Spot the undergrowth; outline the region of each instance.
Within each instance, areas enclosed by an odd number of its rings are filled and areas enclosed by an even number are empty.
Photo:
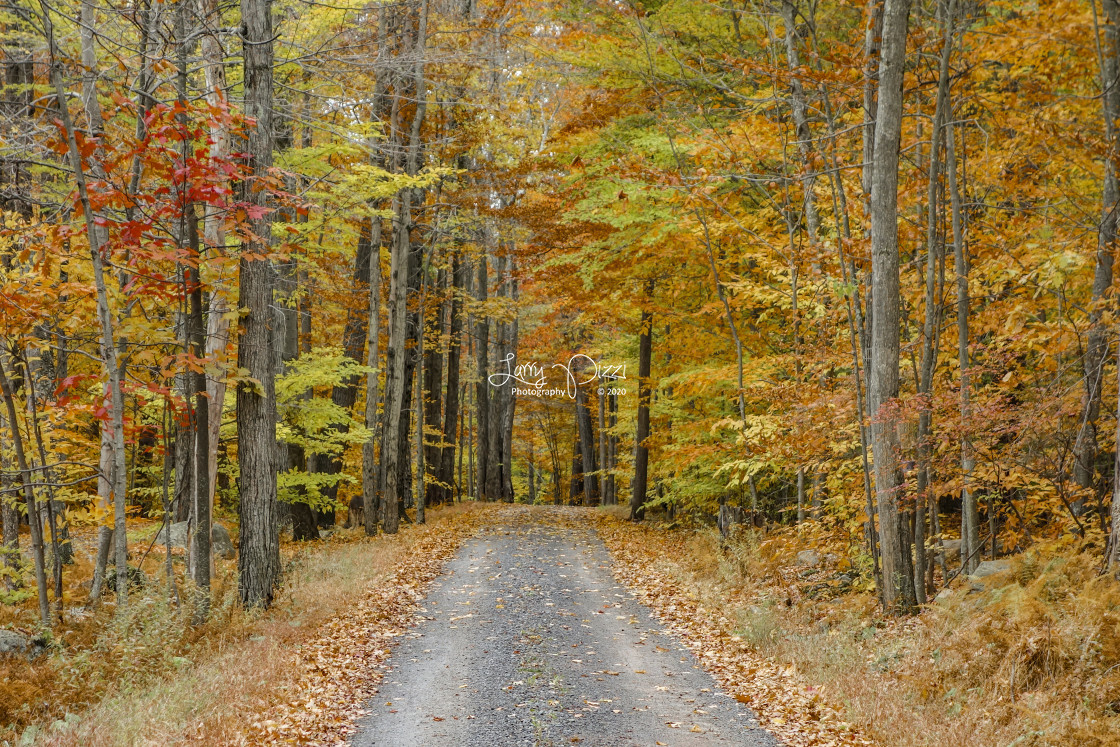
[[[470,509],[458,506],[430,511],[428,526],[404,529],[399,535],[366,538],[360,529],[337,531],[326,543],[284,545],[285,581],[272,608],[266,613],[244,610],[238,605],[234,562],[221,563],[212,591],[211,612],[205,624],[191,626],[191,606],[171,604],[165,584],[155,582],[131,595],[127,614],[115,615],[111,602],[94,611],[69,613],[49,656],[30,662],[23,659],[0,660],[0,745],[218,744],[237,737],[247,714],[269,705],[285,687],[284,652],[296,647],[322,623],[392,570],[424,533],[461,522]],[[179,590],[184,601],[192,596],[179,579]]]
[[[714,529],[650,529],[651,562],[676,580],[705,607],[732,621],[734,637],[798,674],[847,711],[849,719],[879,744],[906,747],[937,747],[953,743],[1023,747],[1120,745],[1120,582],[1099,575],[1100,557],[1068,539],[1038,546],[1012,560],[1010,571],[978,583],[963,577],[953,582],[949,592],[909,619],[882,617],[871,594],[860,587],[841,541],[816,547],[826,559],[813,568],[796,565],[796,551],[804,547],[795,530],[783,529],[766,534],[747,529],[724,541]]]

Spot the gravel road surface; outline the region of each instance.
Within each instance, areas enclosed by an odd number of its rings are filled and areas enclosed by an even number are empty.
[[[425,621],[400,639],[393,649],[380,690],[352,743],[355,747],[553,745],[722,745],[777,746],[777,739],[758,727],[750,710],[721,691],[688,650],[660,629],[655,616],[612,578],[607,552],[593,532],[538,524],[513,524],[493,528],[465,544],[423,602]]]

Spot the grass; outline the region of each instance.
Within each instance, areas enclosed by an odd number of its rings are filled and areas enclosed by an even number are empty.
[[[446,531],[467,521],[470,507],[456,506],[429,511],[429,524],[419,527],[405,526],[399,535],[367,538],[358,530],[338,530],[328,541],[300,547],[284,544],[285,582],[273,607],[266,613],[245,612],[237,605],[232,563],[220,564],[210,619],[203,626],[189,626],[190,611],[165,602],[165,587],[153,584],[144,595],[134,595],[127,617],[113,618],[110,606],[66,628],[53,655],[34,663],[7,661],[0,698],[0,715],[7,726],[0,729],[0,743],[91,746],[106,745],[245,744],[244,726],[298,685],[290,664],[291,652],[312,638],[321,624],[357,600],[376,583],[404,565],[412,548],[428,533]]]
[[[967,744],[1024,747],[1081,745],[1088,747],[1120,744],[1120,582],[1097,574],[1100,556],[1068,541],[1043,546],[1013,560],[1011,571],[977,591],[965,578],[954,583],[951,594],[909,619],[882,618],[871,595],[847,584],[846,558],[815,570],[792,567],[789,560],[805,543],[793,530],[779,530],[765,537],[749,530],[726,542],[712,529],[666,531],[649,528],[651,561],[705,608],[731,621],[733,635],[781,666],[793,666],[804,682],[813,684],[877,744],[916,747]]]

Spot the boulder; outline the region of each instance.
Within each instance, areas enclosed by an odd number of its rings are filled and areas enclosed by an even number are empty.
[[[815,566],[820,563],[821,559],[818,553],[812,550],[803,550],[797,554],[797,561],[799,565],[806,566]]]
[[[171,546],[185,549],[187,545],[188,533],[188,521],[175,523],[170,525],[170,530]],[[166,546],[167,544],[168,528],[164,527],[160,531],[156,539],[156,544]]]
[[[212,553],[216,556],[225,559],[233,559],[236,555],[235,549],[232,543],[229,531],[222,525],[218,523],[214,523],[211,528],[211,545]]]
[[[213,523],[211,529],[211,543],[213,555],[230,560],[236,556],[229,531],[219,523]],[[188,521],[172,524],[170,528],[171,543],[172,547],[187,549],[188,533]],[[165,546],[167,542],[167,529],[163,528],[157,536],[156,545]]]
[[[947,558],[952,558],[959,557],[961,546],[961,539],[948,539],[946,540],[942,540],[942,546],[939,550],[935,544],[934,548],[935,552],[943,551]]]
[[[968,576],[969,586],[969,593],[974,593],[987,591],[991,586],[987,579],[998,574],[1002,574],[1010,571],[1011,561],[1007,559],[1001,559],[997,560],[990,560],[981,562],[973,573]]]
[[[1010,560],[1006,559],[999,559],[997,560],[990,560],[981,562],[970,576],[974,580],[979,580],[996,574],[1008,572],[1011,566]]]
[[[0,629],[0,657],[9,657],[22,656],[29,659],[33,659],[45,652],[45,645],[41,639],[29,637],[8,629]]]

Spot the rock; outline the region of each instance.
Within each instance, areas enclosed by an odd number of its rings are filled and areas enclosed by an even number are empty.
[[[1009,559],[1001,559],[997,560],[990,560],[981,562],[969,577],[974,580],[979,580],[996,574],[1008,572],[1011,565]]]
[[[943,550],[947,557],[952,557],[959,556],[961,545],[961,539],[952,539],[950,540],[942,540],[942,546]]]
[[[815,566],[819,564],[821,560],[819,554],[812,550],[803,550],[797,554],[797,561],[799,565],[806,566]]]
[[[0,629],[0,657],[24,656],[30,660],[36,658],[44,652],[46,647],[42,639],[25,636],[12,630]]]
[[[231,559],[235,557],[235,552],[229,531],[219,523],[214,523],[211,528],[211,545],[213,554],[224,559]],[[171,525],[170,529],[171,543],[172,547],[187,549],[188,533],[188,522],[182,521]],[[157,536],[156,541],[157,545],[165,546],[167,542],[167,531],[164,527]]]
[[[148,581],[147,575],[141,569],[131,566],[127,566],[127,573],[129,586],[133,588],[142,587],[146,585]],[[115,567],[110,566],[106,571],[104,582],[102,588],[102,593],[114,594],[116,590],[117,576]]]
[[[225,559],[233,559],[236,555],[235,549],[232,543],[229,531],[222,524],[214,523],[211,529],[211,545],[212,553],[216,556]]]
[[[171,524],[170,528],[171,546],[185,549],[187,545],[188,531],[188,521]],[[161,529],[156,539],[156,544],[166,546],[168,531],[166,527]]]
[[[985,580],[990,577],[1010,571],[1011,561],[1007,559],[982,561],[973,573],[968,576],[969,588],[969,593],[977,593],[986,591],[991,585]]]
[[[951,589],[945,588],[940,591],[935,597],[934,602],[937,603],[943,603],[947,602],[952,598],[953,594]]]
[[[332,536],[334,532],[333,528],[329,530],[327,529],[320,529],[319,532],[320,539],[326,539]]]

